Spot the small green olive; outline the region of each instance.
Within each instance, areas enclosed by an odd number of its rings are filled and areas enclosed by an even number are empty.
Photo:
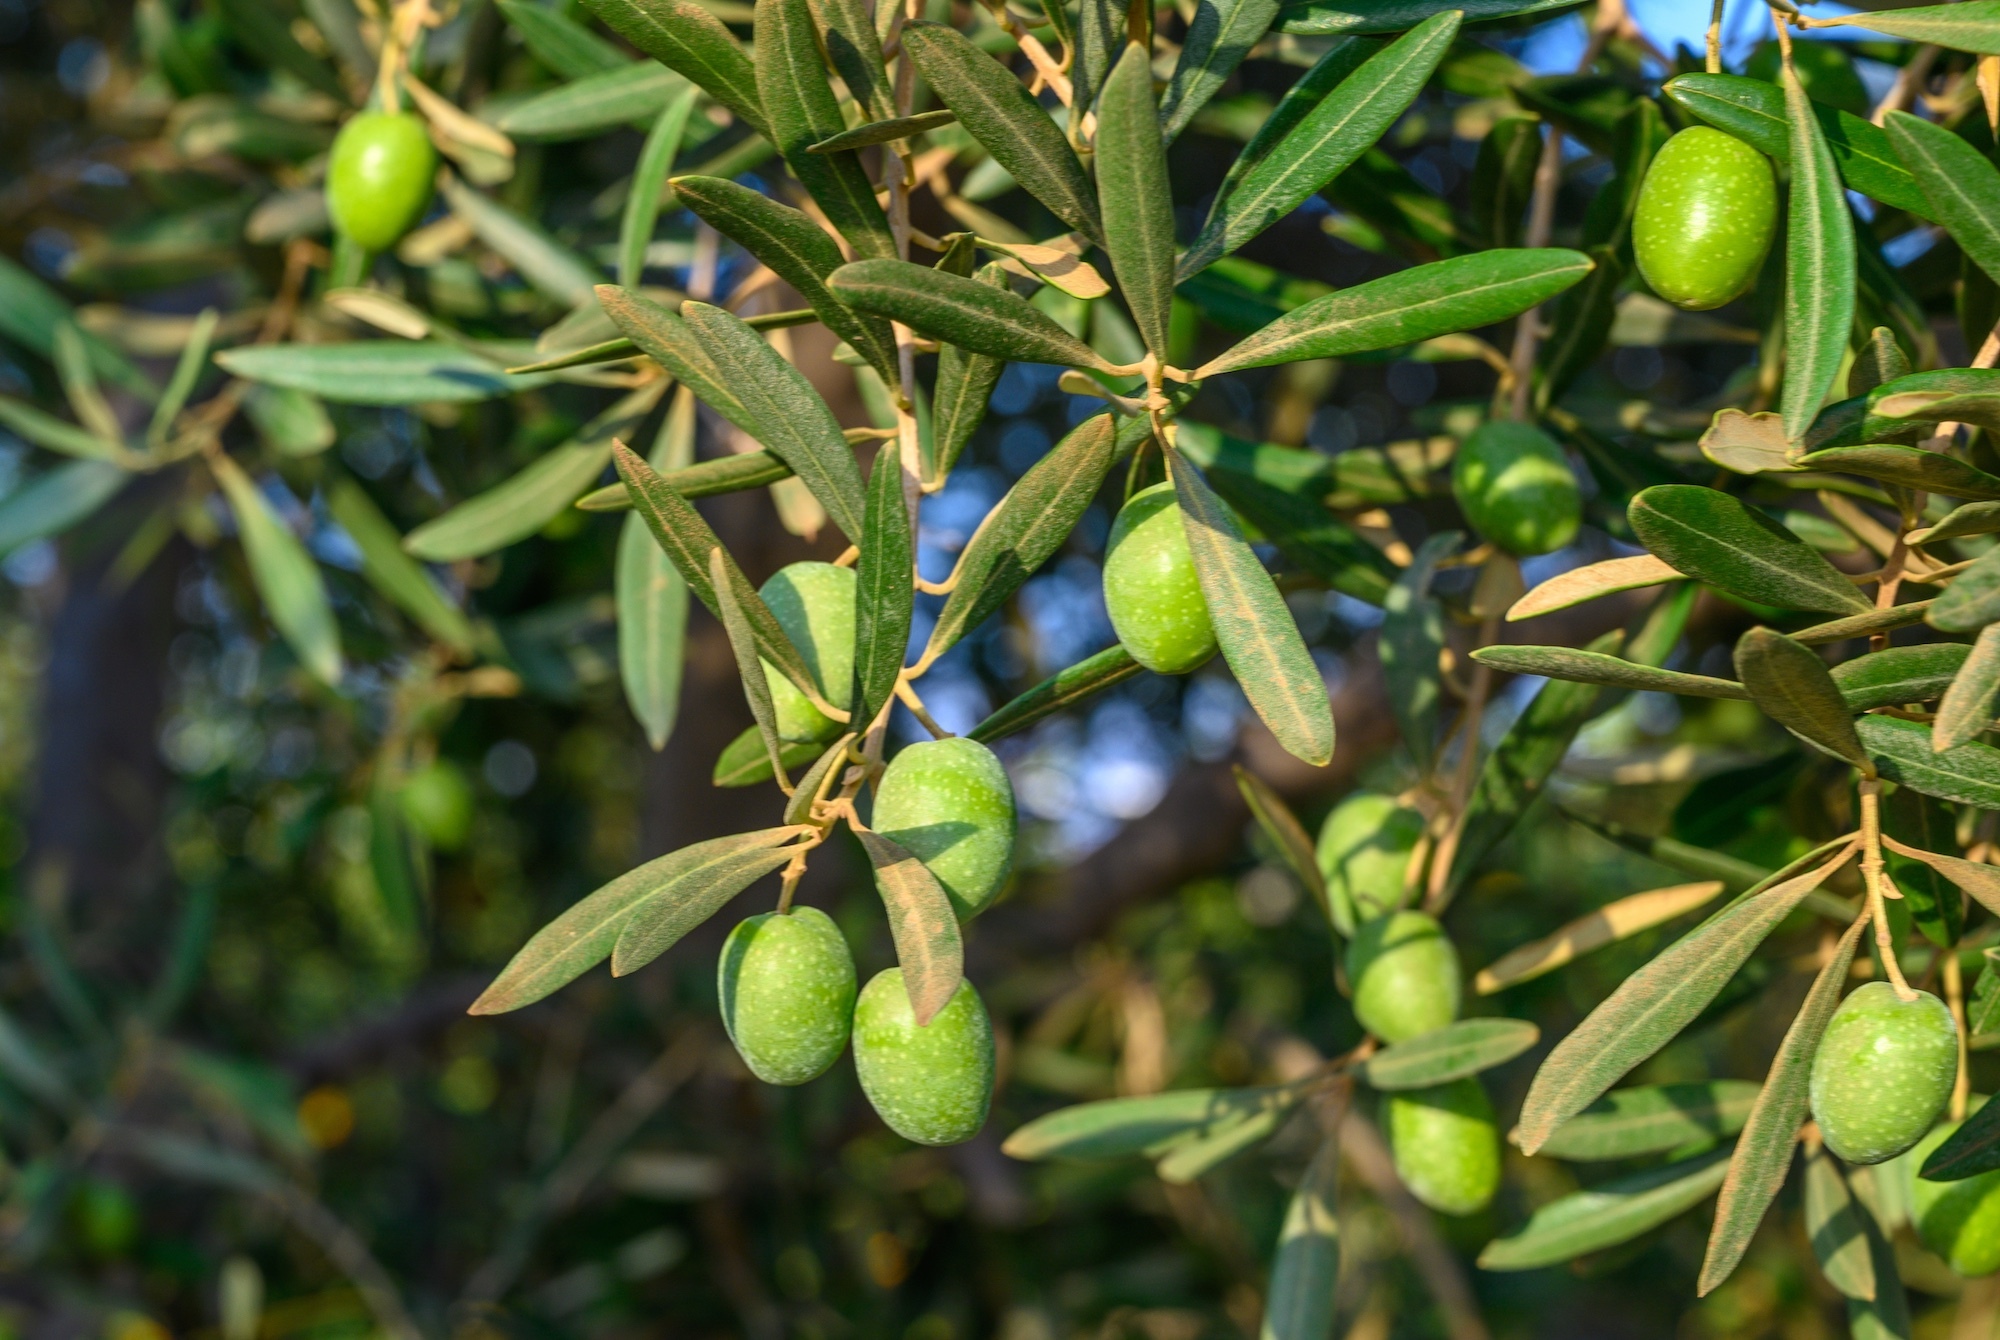
[[[436,759],[406,777],[397,797],[404,816],[432,847],[452,852],[462,846],[469,833],[475,810],[474,793],[462,770],[447,760]]]
[[[1466,518],[1483,537],[1511,553],[1525,557],[1550,552],[1569,543],[1578,529],[1581,513],[1579,485],[1562,448],[1545,433],[1529,424],[1505,420],[1483,423],[1461,445],[1454,460],[1453,491]]]
[[[1497,1192],[1501,1170],[1501,1149],[1495,1113],[1487,1094],[1477,1077],[1466,1077],[1435,1087],[1387,1094],[1385,1122],[1396,1168],[1405,1185],[1420,1202],[1445,1214],[1468,1215],[1483,1209]]]
[[[781,569],[762,584],[760,595],[815,677],[827,702],[846,709],[851,695],[854,658],[856,579],[854,569],[804,560]],[[768,663],[763,666],[772,697],[780,739],[793,742],[828,741],[838,736],[844,728],[813,705],[799,689]]]
[[[1947,1262],[1956,1273],[1968,1277],[1984,1276],[2000,1269],[2000,1169],[1959,1180],[1936,1183],[1914,1175],[1911,1182],[1911,1217],[1924,1244]],[[1964,1123],[1951,1121],[1935,1128],[1913,1148],[1908,1160],[1912,1173]]]
[[[1927,1133],[1949,1097],[1958,1070],[1956,1023],[1941,999],[1922,991],[1911,1001],[1901,1001],[1891,983],[1876,980],[1850,993],[1831,1017],[1813,1060],[1809,1081],[1810,1107],[1828,1149],[1850,1164],[1880,1164],[1916,1144]]]
[[[1644,279],[1660,297],[1686,310],[1718,308],[1743,293],[1753,283],[1775,234],[1778,202],[1773,170],[1765,156],[1735,137],[1708,127],[1696,126],[1678,132],[1657,152],[1642,183],[1632,223],[1635,258]]]
[[[1011,867],[1016,833],[1015,800],[1008,777],[997,756],[983,744],[961,737],[909,745],[896,754],[884,772],[872,811],[875,830],[903,846],[921,861],[946,889],[961,920],[967,920],[988,905],[1004,886]]]
[[[1360,792],[1347,797],[1328,814],[1318,834],[1317,861],[1335,903],[1349,907],[1357,923],[1385,916],[1399,904],[1410,859],[1425,826],[1422,815],[1379,793]]]
[[[924,1027],[916,1024],[900,969],[894,967],[877,974],[863,989],[854,1012],[853,1038],[856,1068],[864,1094],[889,1127],[912,1142],[929,1145],[951,1145],[971,1139],[983,1126],[993,1094],[995,1057],[993,1032],[983,1003],[969,981],[961,981],[950,1002]]]
[[[1447,1025],[1456,1018],[1461,998],[1460,964],[1454,947],[1435,918],[1419,911],[1403,911],[1360,925],[1347,949],[1346,966],[1356,1017],[1368,1031],[1386,1043],[1401,1042]]]
[[[429,203],[438,159],[422,118],[406,113],[364,112],[351,117],[335,137],[327,166],[326,197],[329,214],[335,229],[371,253],[391,247],[421,219]]]
[[[764,913],[739,922],[726,940],[718,964],[718,994],[725,1028],[749,1068],[760,1080],[777,1085],[800,1085],[826,1072],[846,1046],[856,995],[857,974],[847,942],[832,919],[814,907],[798,907],[787,913]]]
[[[1160,674],[1181,674],[1197,668],[1213,655],[1217,646],[1211,619],[1199,584],[1172,484],[1163,482],[1134,494],[1122,507],[1111,530],[1102,576],[1107,612],[1121,643],[1139,664]]]

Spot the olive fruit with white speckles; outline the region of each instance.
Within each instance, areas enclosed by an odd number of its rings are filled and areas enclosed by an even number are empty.
[[[917,857],[943,885],[962,921],[989,905],[1003,887],[1010,872],[1017,827],[1015,800],[1008,777],[997,756],[982,743],[961,737],[909,745],[896,754],[884,772],[873,808],[873,827]]]
[[[1218,645],[1193,562],[1172,483],[1156,484],[1133,495],[1119,511],[1109,538],[1102,576],[1107,613],[1121,643],[1141,666],[1161,674],[1185,674],[1209,660]]]
[[[1848,995],[1832,1016],[1813,1059],[1809,1085],[1811,1110],[1828,1149],[1851,1164],[1876,1164],[1898,1155],[1922,1139],[1946,1104],[1957,1073],[1957,1028],[1946,1005],[1931,993],[1917,992],[1914,1000],[1903,1001],[1889,982],[1868,982]]]
[[[329,215],[336,230],[370,252],[388,250],[421,219],[430,201],[438,158],[423,119],[407,113],[363,112],[351,117],[337,134],[328,159],[325,192]]]
[[[1399,904],[1411,856],[1425,828],[1422,814],[1385,795],[1362,791],[1346,798],[1329,813],[1318,834],[1316,857],[1331,897],[1356,923],[1385,916]]]
[[[856,580],[855,570],[826,563],[808,561],[789,564],[768,578],[759,593],[813,674],[827,702],[844,710],[851,698],[854,656]],[[815,707],[799,689],[767,662],[763,666],[772,697],[780,739],[795,742],[827,741],[839,735],[844,727]]]
[[[891,968],[875,976],[862,991],[854,1012],[853,1033],[855,1063],[861,1085],[872,1106],[892,1130],[916,1143],[939,1146],[970,1140],[983,1126],[994,1090],[994,1035],[983,1003],[970,982],[962,980],[946,1006],[924,1027],[916,1023],[900,969]]]
[[[1385,1123],[1397,1172],[1412,1194],[1423,1204],[1446,1214],[1469,1215],[1487,1206],[1497,1190],[1501,1171],[1501,1152],[1495,1112],[1478,1077],[1464,1077],[1442,1085],[1388,1094],[1385,1100]]]
[[[1747,290],[1754,281],[1775,234],[1778,202],[1773,170],[1765,156],[1732,135],[1698,125],[1678,132],[1655,155],[1640,190],[1632,225],[1635,260],[1646,281],[1660,297],[1686,310],[1706,310],[1722,306]]]
[[[1346,971],[1353,993],[1353,1009],[1362,1026],[1385,1043],[1397,1043],[1432,1031],[1455,1020],[1461,1000],[1460,967],[1456,951],[1436,919],[1419,911],[1403,911],[1362,924],[1347,948]]]
[[[1949,1264],[1955,1273],[1968,1277],[1984,1276],[2000,1269],[2000,1170],[1992,1170],[1959,1180],[1938,1182],[1914,1175],[1910,1187],[1910,1217],[1925,1245]],[[1964,1123],[1950,1122],[1937,1126],[1915,1146],[1907,1160],[1913,1173]]]
[[[1464,515],[1481,536],[1509,552],[1523,557],[1547,553],[1570,543],[1581,521],[1581,494],[1576,477],[1562,448],[1540,428],[1515,421],[1494,421],[1480,425],[1459,447],[1454,460],[1453,489]]]
[[[857,974],[847,942],[832,919],[814,907],[797,907],[786,913],[768,913],[750,917],[735,927],[726,940],[718,964],[718,992],[725,1029],[752,1073],[769,1084],[800,1085],[826,1072],[846,1046],[856,995]]]

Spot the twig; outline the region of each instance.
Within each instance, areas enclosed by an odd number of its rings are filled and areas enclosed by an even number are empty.
[[[1877,949],[1885,971],[1899,998],[1906,1002],[1916,998],[1896,958],[1893,937],[1886,913],[1886,898],[1901,896],[1890,887],[1882,851],[1880,816],[1881,782],[1874,778],[1864,778],[1859,787],[1862,847],[1860,862]]]
[[[1949,1114],[1952,1121],[1963,1120],[1968,1110],[1970,1087],[1967,1020],[1964,997],[1963,974],[1955,946],[1941,951],[1942,976],[1946,1002],[1956,1025],[1958,1056],[1956,1073],[1950,1103]],[[1959,897],[1955,889],[1950,896]]]
[[[1707,29],[1705,67],[1706,73],[1715,74],[1722,72],[1721,53],[1721,30],[1724,16],[1725,0],[1713,0],[1710,22]]]

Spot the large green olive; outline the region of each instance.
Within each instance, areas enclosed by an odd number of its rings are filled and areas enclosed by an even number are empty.
[[[1385,916],[1399,904],[1412,853],[1426,827],[1422,815],[1379,793],[1360,792],[1347,797],[1328,814],[1320,829],[1317,845],[1317,861],[1336,905],[1348,908],[1357,923]]]
[[[369,251],[383,251],[394,245],[423,216],[431,197],[438,158],[422,118],[406,113],[364,112],[351,117],[336,136],[327,165],[326,204],[335,229]]]
[[[1949,1097],[1957,1073],[1957,1028],[1945,1003],[1927,992],[1917,992],[1915,1000],[1903,1002],[1889,982],[1869,982],[1848,995],[1831,1018],[1813,1060],[1809,1085],[1811,1109],[1827,1148],[1851,1164],[1881,1163],[1916,1144],[1927,1133]]]
[[[856,996],[857,974],[847,942],[832,919],[814,907],[798,907],[787,913],[767,913],[748,918],[730,931],[718,963],[718,992],[725,1029],[751,1071],[768,1084],[800,1085],[827,1071],[846,1045]]]
[[[1482,424],[1460,445],[1453,468],[1453,491],[1466,518],[1483,537],[1511,553],[1526,556],[1548,553],[1569,543],[1578,529],[1581,513],[1580,489],[1565,452],[1545,433],[1530,424],[1502,420]]]
[[[1501,1149],[1495,1113],[1487,1094],[1477,1077],[1465,1077],[1439,1086],[1389,1094],[1386,1098],[1386,1125],[1396,1168],[1403,1182],[1420,1202],[1443,1213],[1467,1216],[1489,1204],[1498,1187],[1501,1169]]]
[[[984,745],[963,737],[913,744],[898,752],[884,771],[873,808],[874,829],[916,855],[946,889],[961,920],[969,919],[990,903],[1004,885],[1011,868],[1016,832],[1015,800],[1008,777],[997,756]]]
[[[983,1003],[969,981],[961,981],[950,1002],[924,1027],[916,1024],[900,969],[892,968],[878,974],[864,987],[854,1012],[853,1035],[855,1063],[861,1086],[873,1107],[891,1129],[917,1144],[952,1145],[973,1138],[984,1124],[994,1088],[994,1035]]]
[[[1172,484],[1163,482],[1134,494],[1120,510],[1111,531],[1102,575],[1107,612],[1121,643],[1141,666],[1161,674],[1181,674],[1197,668],[1213,655],[1217,646],[1211,619],[1199,584]]]
[[[1911,1182],[1911,1217],[1924,1244],[1946,1261],[1956,1273],[1969,1277],[1987,1275],[2000,1268],[2000,1169],[1956,1181],[1936,1182],[1913,1175]],[[1952,1122],[1937,1126],[1915,1146],[1909,1157],[1912,1173],[1964,1123]]]
[[[1643,277],[1659,296],[1684,309],[1703,310],[1719,307],[1741,294],[1753,283],[1775,233],[1778,201],[1771,164],[1761,153],[1729,134],[1697,125],[1674,134],[1654,158],[1642,184],[1632,224],[1635,258]]]
[[[856,578],[854,569],[804,560],[781,569],[764,582],[759,593],[812,672],[827,702],[846,709],[851,698],[854,657]],[[779,737],[792,742],[826,741],[837,737],[845,728],[815,707],[799,689],[767,662],[764,667],[774,706]]]
[[[1461,998],[1460,964],[1454,947],[1435,918],[1419,911],[1402,911],[1360,925],[1347,949],[1346,966],[1356,1017],[1369,1032],[1388,1044],[1403,1041],[1447,1025],[1457,1016]]]

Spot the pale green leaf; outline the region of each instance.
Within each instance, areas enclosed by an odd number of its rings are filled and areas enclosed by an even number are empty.
[[[253,582],[269,617],[303,664],[316,678],[330,686],[338,686],[342,671],[339,632],[321,574],[302,543],[283,522],[257,487],[227,455],[217,454],[207,459],[230,505]]]
[[[1852,215],[1824,135],[1798,78],[1787,63],[1780,78],[1785,92],[1791,163],[1790,206],[1787,213],[1786,282],[1784,301],[1785,367],[1780,407],[1787,438],[1801,442],[1826,400],[1847,349],[1857,287]]]

